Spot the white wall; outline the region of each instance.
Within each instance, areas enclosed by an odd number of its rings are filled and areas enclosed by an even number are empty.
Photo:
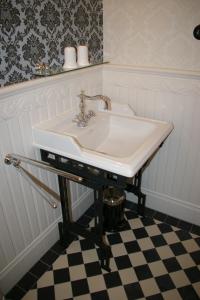
[[[43,79],[40,79],[4,88],[0,92],[0,190],[1,194],[0,199],[0,226],[1,230],[0,247],[0,287],[5,293],[18,281],[23,274],[27,272],[30,268],[59,238],[58,234],[57,223],[61,217],[61,211],[59,207],[54,211],[37,192],[31,188],[29,184],[22,178],[12,166],[8,166],[4,164],[4,158],[7,153],[15,153],[29,157],[39,159],[39,155],[32,145],[32,126],[44,120],[49,119],[73,107],[76,109],[79,100],[77,96],[82,88],[90,94],[101,93],[102,87],[102,78],[101,67],[92,68]],[[91,203],[92,197],[89,188],[74,184],[71,185],[74,218],[77,219]],[[56,175],[48,174],[33,167],[26,167],[34,174],[45,182],[55,190],[58,190]]]
[[[116,65],[104,66],[103,77],[103,92],[114,100],[123,103],[128,103],[135,111],[137,115],[162,120],[173,122],[174,129],[163,146],[156,155],[145,172],[142,185],[144,191],[147,195],[147,206],[168,214],[193,223],[200,225],[200,186],[199,182],[200,174],[200,137],[199,139],[200,125],[199,119],[200,113],[200,77],[193,74],[185,73],[165,72],[151,69],[127,67]],[[130,194],[128,199],[133,199]]]
[[[166,1],[160,0],[103,0],[104,10],[104,56],[109,58],[112,63],[119,64],[142,66],[158,68],[169,68],[187,70],[200,70],[200,61],[199,57],[200,49],[200,41],[193,38],[193,30],[195,26],[199,24],[200,16],[200,1],[196,0],[170,0]]]

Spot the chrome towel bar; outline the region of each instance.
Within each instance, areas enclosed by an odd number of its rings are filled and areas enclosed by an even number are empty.
[[[46,197],[45,193],[49,194],[50,195],[55,199],[60,202],[60,196],[50,188],[32,174],[22,167],[21,164],[23,162],[48,171],[64,177],[70,180],[80,183],[82,182],[83,178],[67,172],[58,169],[53,167],[49,164],[48,163],[35,160],[16,154],[7,154],[4,160],[5,164],[9,165],[13,165],[28,182],[40,192],[40,193],[50,205],[54,208],[58,207],[57,206],[56,202],[55,202],[50,199]]]

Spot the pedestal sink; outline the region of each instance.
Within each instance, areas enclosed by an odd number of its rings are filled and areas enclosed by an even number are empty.
[[[97,112],[96,116],[90,120],[87,127],[83,128],[78,127],[73,121],[74,115],[72,112],[67,112],[51,120],[46,121],[37,125],[33,129],[33,133],[34,145],[39,148],[94,166],[121,175],[128,177],[133,177],[142,166],[150,157],[167,137],[173,129],[173,125],[171,123],[139,117],[134,115],[134,113],[130,114],[130,109],[127,113],[125,108],[121,114],[114,110],[110,112],[104,111]]]

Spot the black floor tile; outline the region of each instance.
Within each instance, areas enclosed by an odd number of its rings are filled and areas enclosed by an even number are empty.
[[[145,210],[145,216],[152,217],[154,217],[156,213],[156,211],[150,208],[146,207]]]
[[[10,292],[6,295],[6,299],[10,300],[10,299],[14,300],[18,300],[22,298],[26,293],[28,291],[26,291],[22,289],[18,286],[16,285],[13,289],[9,291]]]
[[[186,286],[185,286],[178,289],[179,292],[183,300],[198,300],[200,299],[193,287],[190,285]]]
[[[173,226],[177,226],[179,222],[179,219],[169,216],[168,215],[165,221],[166,223]]]
[[[161,295],[163,294],[157,294],[155,295],[151,295],[153,296],[146,297],[146,300],[164,300],[163,296]],[[173,300],[175,300],[174,298]]]
[[[60,244],[59,240],[58,242],[57,242],[52,246],[50,250],[54,252],[55,252],[60,255],[60,254],[64,254],[66,250],[66,248]]]
[[[87,280],[85,279],[80,279],[82,280],[73,281],[71,282],[72,286],[73,297],[74,296],[78,296],[89,293],[89,289]]]
[[[154,219],[153,219],[149,217],[145,217],[141,218],[141,220],[144,226],[148,226],[156,224],[155,223]]]
[[[117,266],[118,270],[119,270],[132,267],[132,265],[128,255],[122,255],[124,256],[115,257],[115,262]]]
[[[179,242],[177,243],[176,243],[169,245],[175,256],[176,256],[187,253],[187,252],[183,245],[181,245],[183,244]]]
[[[192,224],[181,220],[178,224],[178,227],[184,230],[189,231],[192,229]]]
[[[54,263],[53,262],[57,259],[59,255],[58,254],[54,252],[49,250],[41,259],[41,261],[45,263],[50,266]]]
[[[143,253],[145,257],[147,262],[149,263],[160,260],[160,258],[156,249],[149,249],[151,250],[147,250],[143,251]]]
[[[31,273],[27,273],[26,275],[22,277],[22,279],[18,282],[18,286],[27,291],[30,289],[37,280],[37,278],[33,275]]]
[[[48,265],[43,263],[43,262],[40,261],[34,265],[30,270],[29,272],[31,273],[38,278],[42,276],[49,268],[49,266]]]
[[[167,243],[163,236],[161,235],[155,235],[157,236],[152,236],[151,239],[155,247],[158,247],[166,245]]]
[[[121,286],[122,284],[120,277],[118,272],[112,272],[104,274],[104,278],[106,285],[107,288],[113,288],[111,287]]]
[[[200,270],[196,267],[192,267],[190,268],[189,268],[185,270],[184,270],[187,276],[191,283],[200,282]]]
[[[54,278],[54,282],[55,284],[60,283],[66,282],[70,281],[69,269],[67,268],[63,268],[65,269],[58,269],[53,271]]]
[[[179,230],[175,232],[178,237],[180,241],[182,241],[186,240],[191,239],[191,234],[184,230]]]
[[[200,226],[194,225],[193,224],[191,231],[193,233],[200,236]]]
[[[117,243],[122,243],[122,239],[119,233],[112,233],[114,234],[109,234],[107,237],[110,245],[119,244]]]
[[[79,251],[78,253],[68,254],[68,260],[69,266],[73,266],[78,265],[83,263],[83,258],[81,253]]]
[[[180,265],[175,257],[171,257],[173,258],[164,259],[163,262],[166,268],[169,273],[171,272],[175,272],[176,271],[181,270],[181,266]]]
[[[100,274],[102,274],[102,269],[99,262],[93,262],[89,263],[86,263],[85,266],[86,273],[87,277],[94,276]]]
[[[144,297],[144,295],[140,286],[139,283],[134,283],[126,285],[124,287],[128,300],[133,300],[138,299]]]
[[[153,217],[158,220],[164,222],[165,222],[165,221],[167,217],[167,215],[163,213],[159,212],[156,212]]]
[[[148,265],[143,265],[139,266],[136,266],[134,269],[136,273],[137,277],[139,281],[142,280],[144,280],[152,277],[153,276],[150,269]]]
[[[165,223],[161,223],[157,225],[159,226],[158,227],[162,234],[163,233],[167,233],[172,231],[171,225]]]
[[[148,237],[148,235],[145,229],[146,228],[136,228],[138,229],[133,229],[133,231],[136,237],[136,239],[140,239],[143,238]]]
[[[165,274],[167,275],[163,275],[155,278],[158,286],[161,291],[162,292],[172,289],[176,288],[175,287],[175,286],[172,280],[169,275]]]
[[[47,286],[49,287],[39,288],[37,292],[38,294],[38,298],[36,299],[41,300],[47,299],[50,300],[55,300],[55,297],[54,286]]]
[[[133,241],[125,242],[124,244],[126,248],[127,252],[127,253],[131,254],[130,253],[138,252],[141,251],[141,250],[137,241],[135,240]]]
[[[195,237],[195,241],[199,246],[200,248],[200,237],[196,238]]]
[[[192,258],[196,264],[196,265],[200,265],[200,251],[196,251],[190,254]]]
[[[91,300],[110,300],[109,296],[108,295],[107,291],[101,291],[93,293],[91,295]]]

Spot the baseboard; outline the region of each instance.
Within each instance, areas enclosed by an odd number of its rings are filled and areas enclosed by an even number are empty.
[[[200,225],[200,206],[196,205],[192,203],[188,202],[160,193],[144,188],[141,190],[147,195],[146,202],[146,206],[155,210],[162,212],[166,214],[177,218],[191,223],[193,224]],[[127,195],[127,199],[136,203],[137,199],[133,194],[129,193]]]
[[[57,224],[63,218],[60,216],[47,228],[27,247],[18,255],[16,256],[14,260],[7,265],[0,273],[0,288],[4,295],[19,281],[21,277],[27,273],[30,269],[59,238],[58,228]],[[93,201],[93,194],[89,191],[82,196],[79,200],[75,202],[72,208],[74,219],[77,220],[89,207]]]

